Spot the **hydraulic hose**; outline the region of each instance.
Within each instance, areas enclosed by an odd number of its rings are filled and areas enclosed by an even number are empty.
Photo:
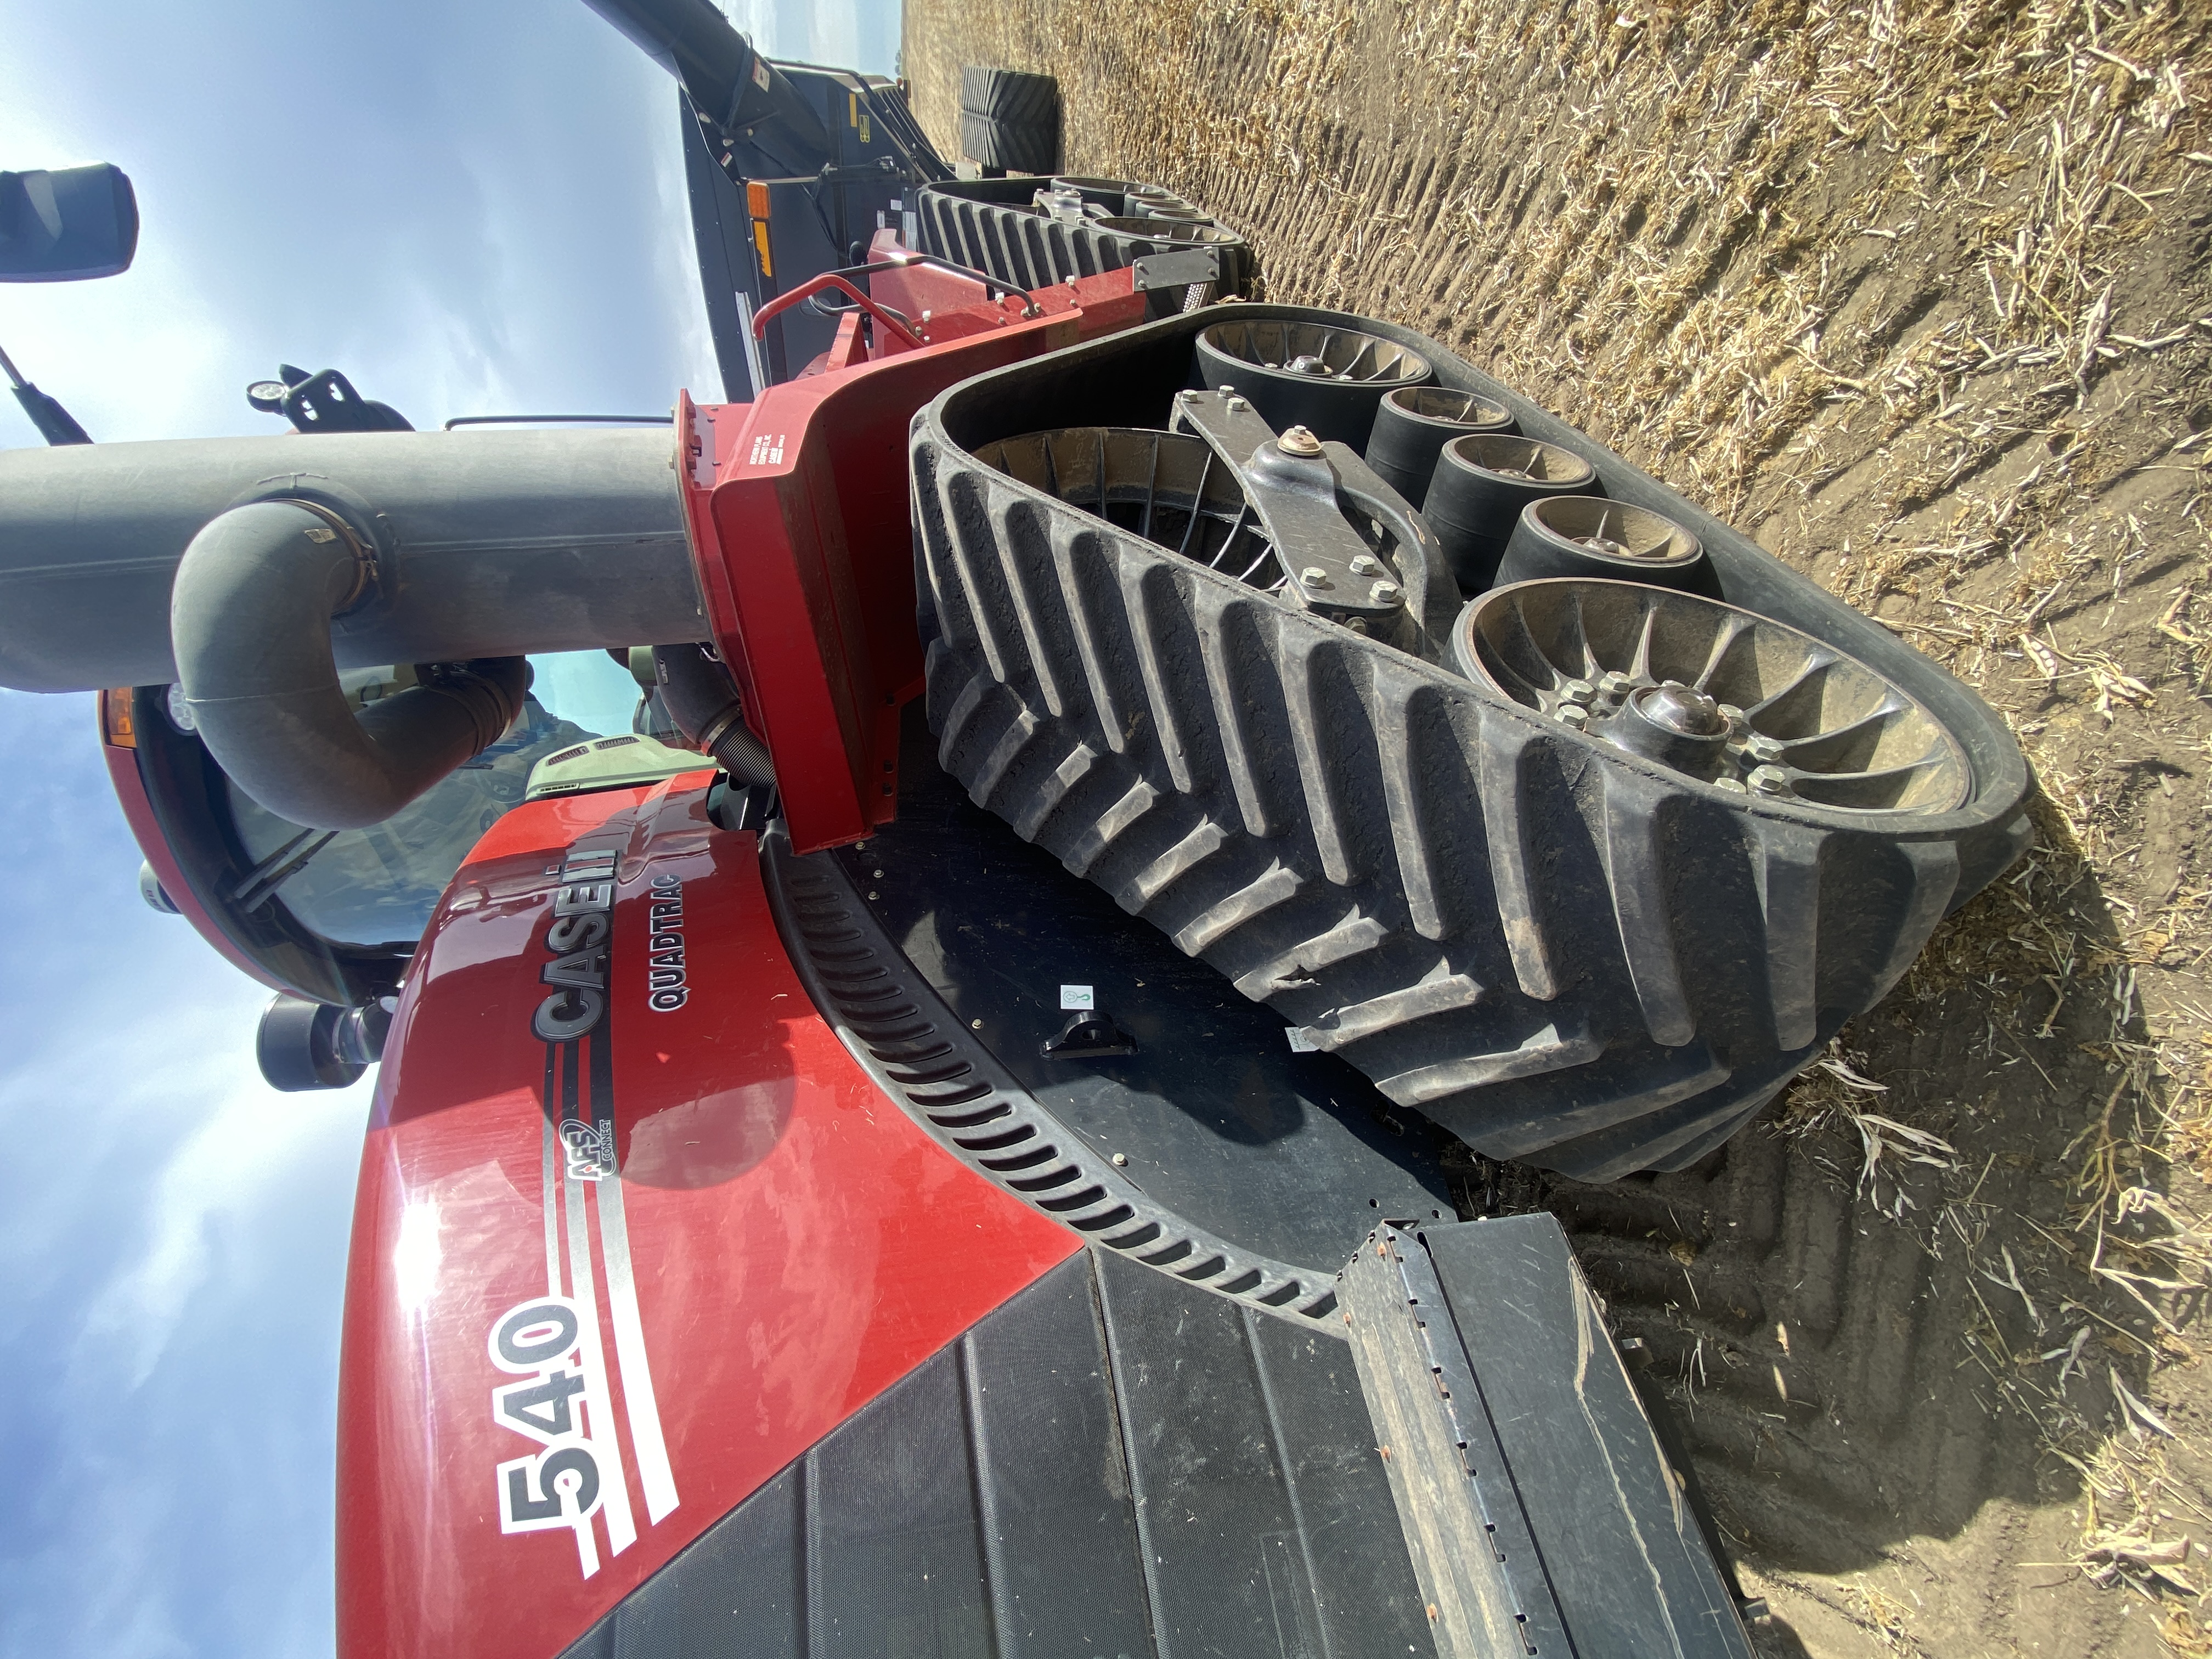
[[[725,771],[744,784],[773,784],[775,774],[769,750],[744,724],[742,698],[726,667],[697,645],[661,646],[654,649],[655,672],[662,702],[684,738],[701,751],[710,755]]]
[[[520,710],[529,674],[524,658],[504,657],[424,666],[422,683],[355,713],[342,689],[331,646],[331,624],[368,586],[371,566],[358,538],[333,512],[295,501],[269,501],[234,507],[212,519],[191,541],[176,571],[170,606],[171,635],[182,693],[202,740],[230,780],[277,817],[311,829],[359,829],[390,817],[499,738]]]

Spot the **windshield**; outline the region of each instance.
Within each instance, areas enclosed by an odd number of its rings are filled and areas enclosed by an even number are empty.
[[[299,921],[332,944],[409,952],[425,931],[438,899],[470,849],[496,820],[520,803],[538,760],[594,737],[629,732],[641,690],[629,672],[601,651],[532,656],[533,682],[522,712],[501,738],[401,811],[366,829],[336,832],[305,830],[265,811],[234,786],[228,792],[239,839],[255,866],[234,898],[247,910],[275,894]],[[348,693],[359,706],[413,684],[411,669],[357,670],[343,676]]]

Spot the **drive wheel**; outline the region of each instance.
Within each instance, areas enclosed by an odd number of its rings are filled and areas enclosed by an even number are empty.
[[[1303,425],[1323,441],[1340,441],[1364,451],[1383,395],[1399,388],[1423,385],[1431,378],[1431,366],[1422,356],[1379,337],[1349,329],[1267,319],[1224,322],[1208,327],[1198,338],[1195,355],[1202,382],[1208,389],[1230,388],[1248,398],[1261,416],[1279,432]]]

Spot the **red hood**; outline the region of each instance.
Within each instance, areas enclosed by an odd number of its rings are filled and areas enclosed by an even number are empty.
[[[1076,1236],[1000,1194],[939,1150],[868,1079],[815,1011],[783,951],[760,883],[755,837],[710,826],[702,773],[657,787],[535,803],[502,818],[457,875],[414,963],[391,1036],[363,1160],[349,1279],[340,1397],[338,1606],[341,1655],[553,1656],[691,1540],[842,1420],[1079,1245]]]

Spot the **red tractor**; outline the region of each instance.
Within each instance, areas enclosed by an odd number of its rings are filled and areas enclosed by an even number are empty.
[[[0,453],[0,684],[101,692],[102,739],[157,902],[275,991],[259,1054],[278,1087],[335,1086],[381,1066],[354,1220],[340,1407],[338,1647],[346,1655],[1747,1654],[1743,1603],[1657,1397],[1620,1349],[1548,1216],[1462,1218],[1444,1165],[1515,1159],[1597,1182],[1705,1158],[1898,979],[1939,919],[2005,867],[2024,843],[2025,766],[1997,720],[1945,673],[1677,495],[1429,340],[1382,320],[1257,301],[1244,241],[1169,192],[1122,179],[952,176],[887,82],[762,59],[703,0],[594,0],[682,80],[699,242],[727,400],[678,399],[672,422],[417,431],[337,374],[289,371],[250,394],[306,434]],[[637,682],[629,730],[564,720],[559,690],[592,662]],[[975,76],[985,139],[994,109],[1038,108],[1033,82]]]

